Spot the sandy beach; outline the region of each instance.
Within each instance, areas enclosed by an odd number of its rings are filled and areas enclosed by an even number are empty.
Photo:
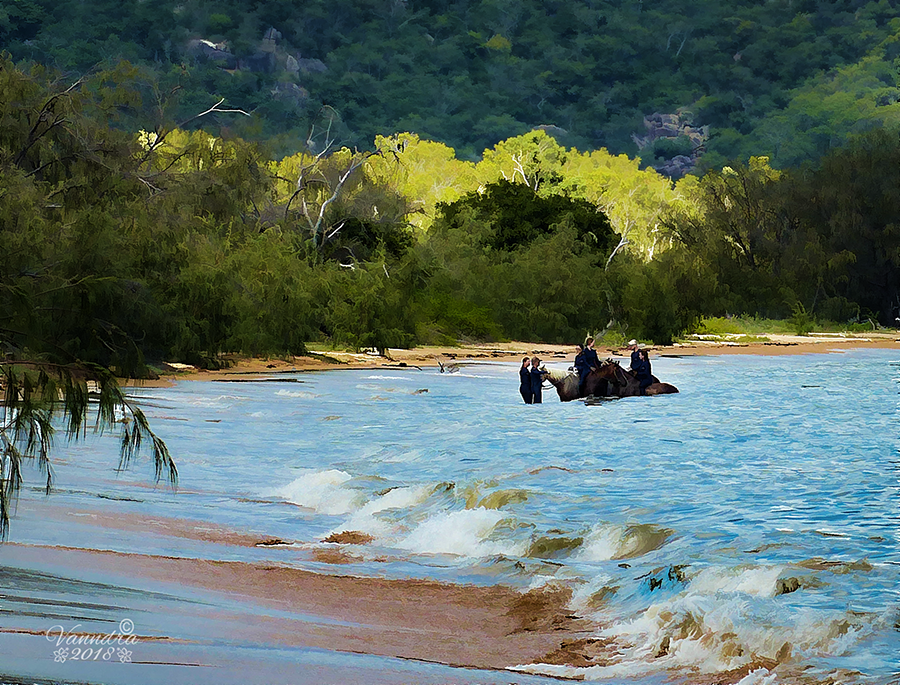
[[[390,348],[383,357],[373,352],[365,353],[330,351],[290,358],[246,358],[235,356],[227,357],[228,367],[212,372],[182,365],[165,365],[163,376],[156,380],[143,380],[135,383],[147,387],[167,386],[174,380],[200,380],[224,382],[237,382],[288,373],[329,370],[418,367],[422,368],[443,366],[451,371],[453,366],[469,362],[518,362],[525,356],[538,356],[545,362],[571,360],[574,354],[574,345],[514,342],[437,347],[426,346],[407,349]],[[796,355],[840,352],[852,349],[900,349],[900,331],[893,330],[859,334],[814,334],[806,336],[766,334],[763,341],[698,340],[667,346],[644,345],[652,356],[745,355]],[[600,358],[629,355],[627,349],[599,346],[597,350]]]

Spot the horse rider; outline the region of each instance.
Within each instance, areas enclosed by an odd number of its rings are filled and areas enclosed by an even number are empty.
[[[645,349],[640,349],[636,340],[630,340],[627,347],[632,350],[630,367],[634,375],[640,381],[640,389],[641,395],[645,394],[646,390],[651,384],[660,382],[652,374],[652,368],[648,353]]]
[[[579,386],[580,392],[583,391],[584,385],[588,375],[594,369],[599,367],[600,363],[596,350],[594,348],[594,338],[589,336],[585,340],[582,356],[581,367],[579,371]]]
[[[639,345],[637,340],[633,339],[628,342],[627,349],[631,350],[631,356],[630,367],[632,371],[636,371],[641,366],[641,359]]]
[[[581,379],[585,375],[584,358],[584,347],[580,344],[575,345],[576,352],[573,365],[574,366],[569,369],[574,368],[576,375]]]

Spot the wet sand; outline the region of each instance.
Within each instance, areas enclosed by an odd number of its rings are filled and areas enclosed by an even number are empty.
[[[475,669],[502,669],[518,663],[529,663],[560,649],[564,642],[584,638],[592,626],[570,615],[566,608],[571,591],[566,589],[541,589],[525,593],[503,586],[470,586],[411,579],[402,580],[322,574],[274,564],[171,557],[8,543],[0,556],[0,586],[9,567],[48,569],[75,583],[78,573],[68,576],[67,570],[90,569],[91,580],[103,579],[90,590],[94,606],[123,604],[110,587],[161,594],[160,605],[184,595],[186,587],[201,592],[189,598],[221,612],[236,604],[240,609],[240,639],[269,647],[310,648],[414,660]],[[34,630],[24,619],[35,612],[7,612],[0,634],[33,634],[38,637],[55,622],[68,627],[75,622],[53,613]],[[177,620],[170,621],[165,633],[146,632],[150,618],[134,619],[138,641],[157,640],[174,643],[204,642],[180,628]],[[145,609],[120,606],[112,621],[139,614]],[[183,606],[166,610],[170,615],[191,610]],[[74,606],[70,596],[55,606]],[[222,630],[213,623],[207,623],[210,634]],[[79,632],[97,632],[84,627]],[[46,608],[48,600],[38,600]]]
[[[331,351],[311,355],[288,358],[255,359],[232,356],[227,358],[229,366],[221,370],[207,371],[190,367],[179,369],[169,366],[160,379],[137,381],[136,385],[147,387],[167,386],[178,380],[198,380],[239,383],[243,381],[278,378],[290,373],[343,369],[420,368],[443,366],[450,373],[453,367],[475,362],[519,362],[525,356],[538,356],[545,362],[572,360],[575,345],[558,345],[515,341],[453,347],[420,347],[408,349],[388,349],[385,355]],[[720,340],[699,340],[667,346],[645,345],[652,356],[747,355],[791,355],[839,352],[854,349],[900,349],[900,331],[884,331],[864,334],[816,334],[805,336],[767,334],[764,341],[747,342]],[[596,349],[601,358],[629,355],[627,349],[600,346]]]

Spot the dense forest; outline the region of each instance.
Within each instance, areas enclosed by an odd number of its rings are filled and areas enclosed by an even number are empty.
[[[127,63],[74,80],[38,65],[20,66],[5,58],[0,69],[0,342],[11,357],[43,356],[63,362],[85,360],[129,374],[149,360],[172,359],[215,366],[221,352],[301,353],[311,341],[377,349],[468,338],[576,341],[588,333],[666,342],[696,326],[702,317],[741,315],[893,325],[900,305],[900,135],[884,128],[862,134],[803,169],[776,170],[765,156],[674,182],[626,156],[564,147],[542,129],[507,139],[484,151],[477,163],[459,158],[451,147],[406,132],[377,137],[365,151],[337,145],[339,117],[329,108],[321,109],[308,132],[306,149],[275,159],[256,143],[181,129],[161,119],[153,130],[133,131],[124,126],[160,86],[147,87],[146,72]],[[247,114],[216,104],[198,113],[241,119]]]
[[[231,107],[254,113],[249,119],[215,115],[191,122],[215,135],[266,142],[272,156],[296,153],[323,104],[341,112],[340,141],[360,149],[370,147],[374,137],[406,130],[452,147],[460,159],[477,160],[485,149],[541,126],[552,133],[561,145],[583,151],[599,149],[636,156],[676,177],[691,169],[718,169],[730,160],[766,155],[774,168],[799,166],[845,144],[851,135],[897,122],[900,111],[896,64],[900,51],[900,18],[889,0],[751,0],[676,2],[669,0],[592,0],[581,3],[527,0],[329,0],[166,0],[126,3],[109,0],[0,0],[0,44],[17,60],[30,60],[78,75],[128,59],[158,86],[131,124],[150,130],[163,103],[174,121],[184,121],[223,98]],[[177,102],[161,95],[179,90]]]
[[[669,342],[711,316],[791,317],[802,328],[820,321],[893,325],[898,314],[898,227],[898,20],[887,1],[681,3],[630,1],[530,5],[526,2],[292,2],[281,0],[121,3],[104,0],[0,0],[0,151],[0,342],[12,357],[85,360],[129,374],[160,358],[214,366],[225,351],[265,354],[303,352],[309,342],[378,348],[470,338],[569,341],[593,334]]]

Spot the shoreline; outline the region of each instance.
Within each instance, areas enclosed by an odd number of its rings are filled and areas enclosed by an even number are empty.
[[[538,661],[565,648],[566,643],[589,638],[594,627],[590,621],[572,616],[566,606],[572,594],[570,589],[545,587],[523,593],[505,585],[478,586],[419,579],[397,579],[316,572],[273,562],[232,561],[5,542],[4,563],[20,568],[63,573],[74,582],[81,582],[71,569],[90,569],[90,577],[103,579],[104,587],[163,594],[176,603],[200,601],[222,611],[238,602],[242,614],[242,639],[270,646],[322,649],[338,653],[354,653],[439,664],[456,668],[502,671],[518,664]],[[141,639],[181,643],[203,643],[202,638],[186,636],[174,626],[169,634],[140,633]],[[28,626],[5,625],[0,634],[28,632]]]
[[[385,356],[368,353],[355,353],[339,351],[313,352],[309,355],[286,358],[251,358],[235,356],[229,357],[229,367],[218,370],[206,370],[175,363],[165,364],[166,370],[157,380],[123,380],[122,385],[142,387],[167,387],[181,380],[232,382],[248,381],[282,374],[350,369],[364,370],[385,369],[437,368],[443,365],[449,369],[455,364],[478,362],[518,362],[525,356],[539,356],[544,362],[572,360],[575,344],[565,345],[513,341],[504,343],[489,343],[456,346],[426,346],[407,349],[390,348]],[[699,340],[667,346],[646,345],[651,357],[673,357],[735,355],[756,355],[771,356],[836,353],[860,349],[900,349],[900,331],[859,334],[819,334],[806,336],[767,334],[764,341]],[[628,357],[627,349],[603,346],[596,348],[600,357]]]

